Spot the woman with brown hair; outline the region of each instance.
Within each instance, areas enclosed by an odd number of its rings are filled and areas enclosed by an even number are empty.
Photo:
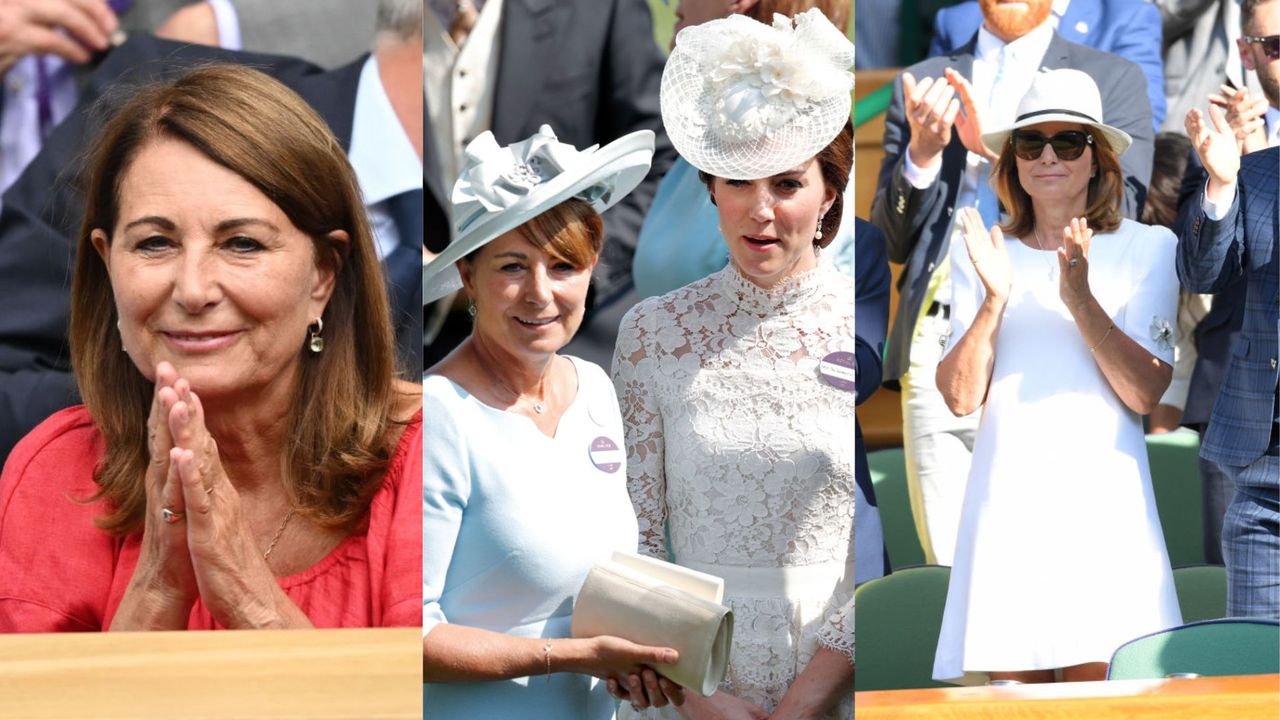
[[[117,630],[406,625],[419,623],[417,495],[420,491],[421,396],[417,386],[397,379],[386,297],[355,177],[338,143],[315,112],[288,89],[255,70],[213,65],[139,91],[112,116],[92,150],[72,291],[71,350],[82,405],[57,413],[29,434],[9,457],[0,485],[0,628],[14,631]]]
[[[1170,380],[1178,284],[1174,272],[1175,237],[1165,228],[1120,219],[1123,184],[1118,157],[1132,142],[1127,134],[1103,122],[1098,86],[1085,72],[1056,69],[1037,75],[1011,127],[983,135],[983,141],[998,157],[993,173],[997,194],[1010,215],[988,233],[975,209],[960,210],[966,243],[952,243],[951,337],[936,376],[939,390],[956,416],[982,408],[934,670],[934,678],[966,683],[985,679],[1051,683],[1059,669],[1063,680],[1103,679],[1110,654],[1128,638],[1180,624],[1180,614],[1153,494],[1140,415],[1151,412]]]
[[[560,141],[545,124],[534,136],[502,148],[488,131],[471,142],[451,196],[455,235],[446,249],[424,267],[424,297],[428,303],[461,288],[473,319],[473,331],[452,353],[427,370],[422,389],[428,417],[422,501],[424,709],[432,720],[503,720],[507,718],[612,720],[616,705],[606,688],[635,671],[637,684],[625,694],[635,704],[682,702],[682,689],[641,666],[677,661],[675,649],[644,646],[614,636],[570,637],[574,601],[593,564],[636,549],[636,525],[625,487],[622,423],[607,375],[595,364],[560,353],[581,325],[590,279],[605,238],[601,214],[634,189],[651,167],[655,136],[646,129],[582,151]]]

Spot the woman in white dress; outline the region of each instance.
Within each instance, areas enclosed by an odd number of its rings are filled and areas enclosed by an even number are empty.
[[[981,137],[999,157],[992,175],[1009,219],[988,232],[974,209],[960,210],[966,243],[952,245],[952,330],[947,353],[937,371],[938,388],[957,416],[982,408],[934,670],[935,679],[971,683],[986,679],[1052,683],[1059,669],[1063,680],[1102,680],[1111,653],[1126,640],[1181,623],[1169,562],[1155,505],[1140,416],[1152,411],[1170,380],[1178,284],[1174,269],[1175,238],[1168,230],[1121,219],[1118,211],[1123,181],[1117,158],[1132,142],[1127,134],[1104,123],[1097,84],[1083,71],[1059,70],[1038,74],[1011,127]]]
[[[589,280],[604,238],[600,213],[633,189],[649,168],[655,140],[650,130],[633,133],[602,148],[580,152],[561,142],[545,124],[535,136],[503,149],[485,132],[467,147],[465,166],[452,196],[457,235],[446,251],[424,268],[424,296],[429,302],[462,285],[475,321],[472,334],[424,378],[423,617],[424,713],[433,720],[610,720],[617,706],[601,679],[635,676],[643,681],[627,698],[641,706],[681,701],[681,690],[640,665],[675,661],[674,649],[642,646],[614,637],[568,639],[574,599],[593,563],[636,548],[636,523],[626,492],[621,419],[608,377],[597,365],[558,354],[581,324]]]
[[[848,122],[852,47],[818,10],[810,10],[791,21],[779,16],[774,27],[737,15],[682,30],[664,72],[661,100],[665,127],[680,154],[700,171],[715,204],[731,260],[726,268],[683,288],[639,303],[622,321],[614,358],[614,381],[625,421],[629,488],[639,516],[641,552],[667,560],[666,531],[673,562],[725,578],[725,602],[736,615],[728,678],[708,699],[689,693],[678,712],[684,718],[851,718],[853,665],[854,366],[854,290],[852,280],[821,257],[818,250],[834,236],[841,218],[840,202],[851,167],[852,134]],[[619,717],[677,718],[671,707],[638,713],[624,706]]]

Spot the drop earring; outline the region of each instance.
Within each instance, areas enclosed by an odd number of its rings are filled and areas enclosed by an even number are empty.
[[[318,317],[313,324],[314,328],[308,326],[310,330],[309,347],[310,351],[318,354],[324,349],[324,340],[321,336],[323,325],[322,319]]]
[[[476,306],[474,300],[468,302],[467,312],[470,317],[474,319],[477,315],[477,311]]]

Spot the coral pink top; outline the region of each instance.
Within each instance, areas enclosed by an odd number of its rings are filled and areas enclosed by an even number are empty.
[[[141,531],[124,538],[113,537],[94,526],[94,519],[104,513],[103,502],[79,503],[74,498],[87,498],[97,490],[92,471],[103,454],[103,440],[82,405],[57,412],[27,435],[11,453],[0,477],[0,632],[100,631],[108,628],[134,571],[140,553]],[[326,556],[304,572],[278,579],[279,584],[316,627],[418,626],[421,622],[422,588],[421,577],[422,415],[420,410],[404,431],[393,455],[385,481],[372,499],[366,531],[346,538]],[[201,601],[195,602],[187,629],[219,628]]]

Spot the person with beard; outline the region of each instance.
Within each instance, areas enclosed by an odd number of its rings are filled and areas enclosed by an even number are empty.
[[[1242,156],[1220,108],[1210,107],[1210,121],[1195,107],[1187,114],[1186,129],[1209,178],[1195,202],[1198,209],[1191,224],[1180,233],[1177,258],[1177,273],[1183,285],[1194,292],[1215,292],[1243,277],[1247,282],[1240,335],[1232,341],[1231,358],[1202,443],[1201,457],[1216,463],[1234,484],[1235,492],[1222,524],[1222,549],[1228,574],[1227,616],[1280,618],[1280,484],[1280,373],[1277,369],[1279,315],[1275,301],[1280,291],[1280,267],[1277,262],[1280,228],[1277,222],[1279,148],[1272,147]]]
[[[1139,64],[1147,79],[1147,92],[1152,106],[1153,124],[1157,131],[1164,119],[1166,108],[1163,64],[1161,56],[1161,21],[1159,9],[1149,0],[1060,0],[1054,2],[1052,15],[1056,31],[1067,40],[1118,55]],[[953,6],[942,8],[934,17],[933,36],[927,56],[948,54],[968,41],[983,21],[978,0],[967,0]]]
[[[994,154],[980,143],[981,128],[1009,125],[1019,98],[1027,91],[1038,69],[1074,68],[1091,75],[1099,88],[1107,121],[1132,136],[1133,144],[1120,160],[1124,185],[1121,215],[1137,219],[1142,207],[1152,167],[1153,131],[1145,78],[1140,68],[1128,60],[1066,41],[1054,31],[1050,20],[1051,0],[1012,4],[981,0],[983,24],[969,42],[951,54],[928,59],[903,71],[888,109],[883,144],[886,156],[881,164],[871,218],[885,233],[890,261],[906,264],[899,281],[900,303],[889,337],[884,370],[886,385],[901,388],[909,488],[918,531],[928,562],[950,565],[978,417],[954,417],[938,394],[933,380],[941,347],[950,328],[948,247],[958,229],[956,209],[976,206],[988,227],[998,219],[998,204],[988,179]]]

